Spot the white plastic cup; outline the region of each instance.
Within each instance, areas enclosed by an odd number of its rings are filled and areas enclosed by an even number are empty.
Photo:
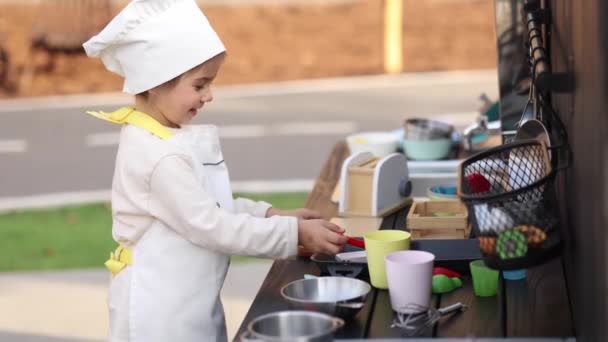
[[[386,269],[391,305],[394,311],[402,313],[409,313],[404,308],[409,304],[415,304],[427,308],[430,306],[432,283],[432,273],[435,256],[431,253],[423,251],[408,250],[390,253],[385,257]]]

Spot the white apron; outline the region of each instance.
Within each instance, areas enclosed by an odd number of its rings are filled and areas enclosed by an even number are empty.
[[[191,243],[157,220],[133,247],[133,264],[128,266],[116,275],[111,283],[109,294],[110,324],[110,341],[151,342],[194,342],[219,341],[223,342],[227,340],[223,308],[219,296],[229,265],[229,256],[206,250]],[[228,171],[222,157],[216,126],[193,126],[191,131],[173,136],[169,142],[187,145],[200,167],[196,170],[202,185],[216,200],[221,207],[228,211],[234,212],[232,192],[230,187]]]

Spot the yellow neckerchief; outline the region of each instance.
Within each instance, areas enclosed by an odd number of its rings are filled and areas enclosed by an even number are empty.
[[[132,107],[124,107],[110,113],[89,111],[86,113],[98,118],[116,124],[123,124],[127,123],[141,128],[155,135],[164,140],[168,139],[174,134],[153,118],[147,114],[136,110]],[[128,265],[132,265],[132,249],[118,246],[115,251],[110,253],[110,258],[104,264],[112,274],[114,276]]]
[[[170,138],[173,134],[164,126],[147,114],[136,110],[132,107],[124,107],[110,113],[103,112],[87,111],[87,113],[97,118],[116,124],[123,124],[127,123],[141,128],[155,135],[164,140]]]

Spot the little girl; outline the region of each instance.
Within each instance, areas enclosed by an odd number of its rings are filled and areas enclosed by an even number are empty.
[[[225,48],[194,0],[134,0],[115,17],[104,30],[84,44],[87,55],[101,59],[107,69],[124,77],[124,92],[135,95],[135,107],[125,107],[111,113],[90,112],[93,116],[122,125],[112,187],[113,236],[119,245],[106,264],[113,275],[109,291],[110,341],[177,341],[181,342],[226,341],[224,316],[219,294],[225,278],[231,254],[278,258],[296,255],[298,243],[315,252],[334,254],[339,252],[346,241],[341,228],[319,218],[318,213],[306,209],[284,212],[271,208],[269,204],[240,198],[233,201],[226,164],[222,155],[216,126],[186,126],[202,107],[213,99],[210,86],[225,58]]]

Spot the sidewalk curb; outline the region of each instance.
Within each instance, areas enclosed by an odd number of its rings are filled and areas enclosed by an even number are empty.
[[[374,87],[407,87],[425,85],[431,86],[453,84],[465,84],[491,80],[497,80],[497,69],[483,69],[481,70],[467,70],[407,73],[392,75],[387,74],[299,80],[216,86],[214,91],[216,99],[228,99],[267,96],[277,96],[291,94],[303,94],[319,92],[334,92],[357,89],[368,89]],[[4,113],[27,111],[34,109],[61,109],[76,108],[85,106],[94,108],[101,106],[121,106],[132,102],[132,95],[116,92],[94,93],[20,98],[0,100],[0,115]]]

